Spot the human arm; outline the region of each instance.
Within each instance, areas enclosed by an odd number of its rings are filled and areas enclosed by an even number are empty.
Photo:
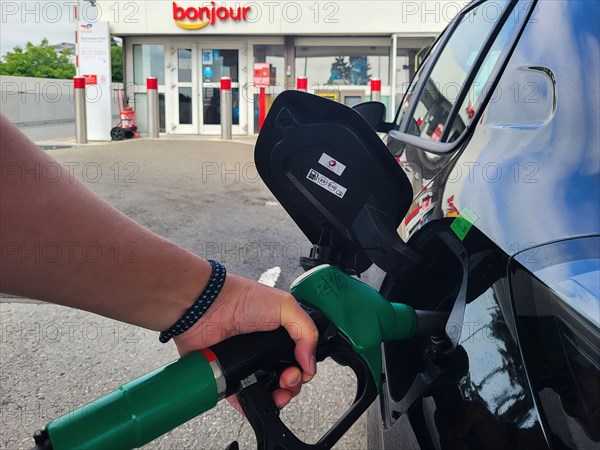
[[[2,263],[0,269],[0,291],[86,310],[157,331],[165,330],[178,320],[202,291],[210,275],[210,265],[203,259],[155,234],[133,221],[104,201],[64,170],[60,177],[46,177],[44,169],[59,166],[56,162],[32,143],[4,117],[0,117],[0,160],[2,167],[0,198],[0,240],[2,244]],[[265,330],[285,326],[296,341],[296,358],[304,370],[303,379],[308,380],[314,373],[314,350],[316,343],[316,332],[310,319],[289,294],[230,274],[217,300],[207,313],[194,327],[175,339],[181,353],[209,346],[232,335],[248,330],[250,322]],[[61,250],[61,258],[36,258],[36,250],[55,246]],[[115,257],[114,248],[135,248],[132,258]],[[217,325],[218,333],[206,333],[208,324]]]

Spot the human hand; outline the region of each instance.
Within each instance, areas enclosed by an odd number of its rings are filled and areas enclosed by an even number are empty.
[[[259,331],[271,331],[283,326],[295,342],[295,357],[303,371],[295,367],[289,367],[282,372],[279,383],[281,387],[273,392],[273,400],[278,408],[283,408],[299,393],[303,382],[308,382],[316,373],[316,360],[315,356],[318,332],[310,317],[299,305],[291,294],[236,275],[228,274],[220,294],[204,316],[191,328],[174,339],[179,352],[182,356],[192,351],[204,349],[235,335]],[[241,412],[241,408],[236,398],[233,396],[228,399],[232,405]]]

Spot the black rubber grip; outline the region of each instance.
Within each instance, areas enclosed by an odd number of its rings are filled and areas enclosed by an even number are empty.
[[[294,342],[284,328],[280,327],[276,330],[268,332],[258,332],[235,336],[211,347],[219,362],[227,383],[226,396],[237,392],[240,381],[260,370],[268,372],[283,364],[297,365],[294,358]]]

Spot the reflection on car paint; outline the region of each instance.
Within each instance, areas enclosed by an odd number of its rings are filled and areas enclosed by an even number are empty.
[[[526,375],[515,339],[504,319],[504,314],[497,297],[496,290],[502,279],[466,306],[460,345],[465,353],[457,358],[464,360],[462,371],[454,385],[442,380],[438,381],[432,397],[436,406],[432,412],[441,448],[455,448],[459,447],[488,449],[505,448],[544,448],[546,443],[538,421],[534,403],[529,390]]]

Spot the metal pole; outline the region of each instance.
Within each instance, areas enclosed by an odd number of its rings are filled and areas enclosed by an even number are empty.
[[[397,73],[398,75],[397,69],[398,71],[397,64],[398,60],[397,56],[398,50],[398,37],[395,33],[392,37],[392,45],[390,59],[391,62],[390,67],[390,103],[390,107],[387,112],[388,114],[388,121],[392,121],[395,116],[396,110],[396,97],[398,84]],[[404,90],[402,87],[400,94],[404,94]]]
[[[148,112],[148,126],[149,138],[154,139],[159,138],[159,109],[158,86],[158,79],[155,77],[148,77],[147,80]]]
[[[74,79],[74,94],[75,108],[76,130],[76,140],[77,144],[84,144],[88,142],[87,135],[87,128],[85,88],[85,78],[77,76]]]
[[[296,79],[295,76],[295,38],[291,36],[285,36],[284,39],[285,51],[286,79],[285,89],[287,90],[293,88]]]
[[[298,91],[307,92],[308,84],[308,82],[307,77],[301,76],[297,78],[297,89]]]
[[[260,87],[259,100],[259,132],[262,128],[265,120],[266,114],[266,88],[264,87]]]
[[[375,78],[371,79],[371,101],[377,101],[377,102],[381,101],[381,80],[378,78]]]
[[[232,123],[233,119],[232,114],[232,81],[230,77],[222,77],[220,81],[220,90],[221,100],[220,111],[222,138],[224,140],[228,140],[232,139]]]

